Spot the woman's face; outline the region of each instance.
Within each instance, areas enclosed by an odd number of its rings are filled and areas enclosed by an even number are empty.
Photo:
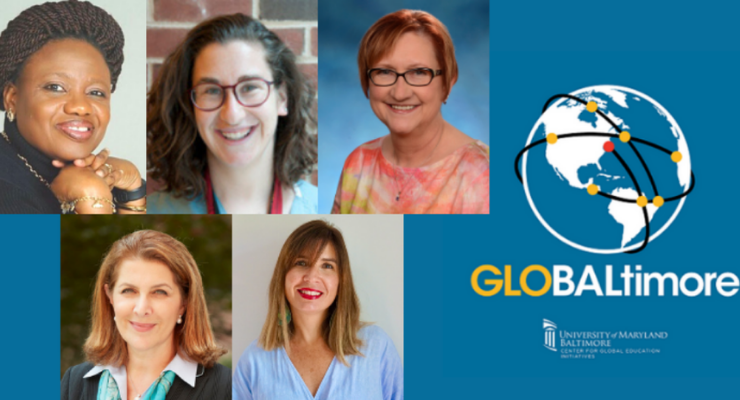
[[[442,78],[436,76],[428,86],[410,86],[400,75],[394,85],[385,87],[377,86],[369,81],[368,95],[372,109],[376,115],[389,129],[392,134],[405,135],[413,133],[424,133],[435,118],[441,117],[440,109],[446,95]],[[394,47],[383,57],[370,67],[388,69],[400,73],[417,68],[429,68],[433,70],[439,70],[440,68],[432,42],[427,36],[412,32],[407,32],[400,37]]]
[[[227,89],[225,101],[221,107],[212,111],[204,111],[194,107],[196,122],[200,136],[207,146],[210,156],[227,165],[240,166],[249,165],[267,153],[272,154],[274,147],[274,140],[278,117],[288,115],[287,98],[283,89],[271,84],[269,98],[261,106],[251,107],[244,107],[236,100],[233,89]],[[203,48],[196,58],[193,70],[193,86],[202,83],[215,83],[225,86],[231,86],[249,78],[259,78],[272,82],[274,77],[266,60],[264,48],[260,43],[235,40],[224,44],[212,43]]]
[[[29,58],[18,79],[17,85],[11,85],[6,88],[4,95],[6,107],[12,109],[16,114],[18,128],[25,140],[50,158],[68,161],[85,157],[92,153],[102,140],[110,118],[111,77],[109,69],[101,53],[87,42],[75,39],[64,39],[49,42]]]
[[[339,280],[337,256],[333,245],[329,243],[325,247],[314,265],[309,265],[308,255],[300,255],[288,272],[285,279],[285,293],[293,314],[300,313],[308,314],[325,313],[335,300],[337,295]]]
[[[116,325],[122,337],[127,344],[130,351],[134,350],[141,352],[160,349],[164,346],[172,346],[174,329],[179,316],[183,315],[185,311],[181,292],[170,269],[160,262],[137,259],[129,259],[122,262],[118,269],[118,277],[114,287],[110,288],[106,284],[106,292],[113,307],[116,318]]]

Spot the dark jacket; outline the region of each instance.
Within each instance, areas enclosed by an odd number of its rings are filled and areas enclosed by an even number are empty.
[[[232,390],[231,371],[227,368],[218,364],[211,368],[205,368],[199,364],[196,375],[196,383],[194,389],[176,375],[174,382],[165,399],[190,400],[232,400]],[[84,379],[84,375],[95,366],[91,363],[84,363],[67,369],[61,382],[61,400],[96,400],[99,382],[101,374]]]
[[[10,143],[0,136],[0,214],[61,214],[60,204],[53,193],[30,169],[26,164],[27,163],[50,184],[59,173],[59,169],[52,166],[52,160],[28,143],[19,133],[15,122],[9,123],[6,118],[4,127]],[[27,161],[20,160],[19,155],[24,157]]]

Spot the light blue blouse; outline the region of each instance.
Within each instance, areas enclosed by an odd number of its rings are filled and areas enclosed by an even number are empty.
[[[245,351],[239,360],[233,379],[233,400],[269,400],[280,399],[303,400],[330,400],[343,399],[360,400],[403,400],[403,368],[397,351],[391,339],[378,326],[370,325],[361,329],[357,335],[365,342],[360,349],[363,356],[346,356],[349,368],[334,358],[321,383],[315,397],[310,392],[285,351],[283,347],[269,351],[264,350],[254,341]]]
[[[206,202],[202,194],[192,200],[188,200],[184,198],[175,198],[170,193],[164,192],[155,192],[147,196],[147,214],[207,214],[207,207]],[[318,188],[308,182],[301,180],[295,184],[293,188],[295,195],[289,214],[318,214]],[[216,205],[220,214],[227,214],[223,206],[217,196],[213,196],[216,198]]]

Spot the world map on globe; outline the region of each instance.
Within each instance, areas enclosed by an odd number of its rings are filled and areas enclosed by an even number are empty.
[[[533,212],[545,228],[564,243],[583,251],[606,254],[639,252],[667,229],[679,213],[688,195],[695,187],[688,146],[684,135],[677,123],[664,107],[643,93],[626,87],[602,85],[581,89],[572,93],[552,96],[546,103],[515,163],[516,171]]]

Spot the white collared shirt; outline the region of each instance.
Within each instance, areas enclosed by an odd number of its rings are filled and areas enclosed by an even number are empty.
[[[192,387],[195,387],[197,374],[198,364],[186,357],[182,356],[178,352],[172,360],[162,372],[162,374],[167,371],[172,371],[184,381]],[[118,387],[120,395],[123,400],[127,399],[127,374],[125,366],[115,367],[108,365],[96,365],[82,378],[87,378],[95,376],[102,373],[103,371],[108,370],[115,381]],[[147,391],[140,393],[143,395]]]

